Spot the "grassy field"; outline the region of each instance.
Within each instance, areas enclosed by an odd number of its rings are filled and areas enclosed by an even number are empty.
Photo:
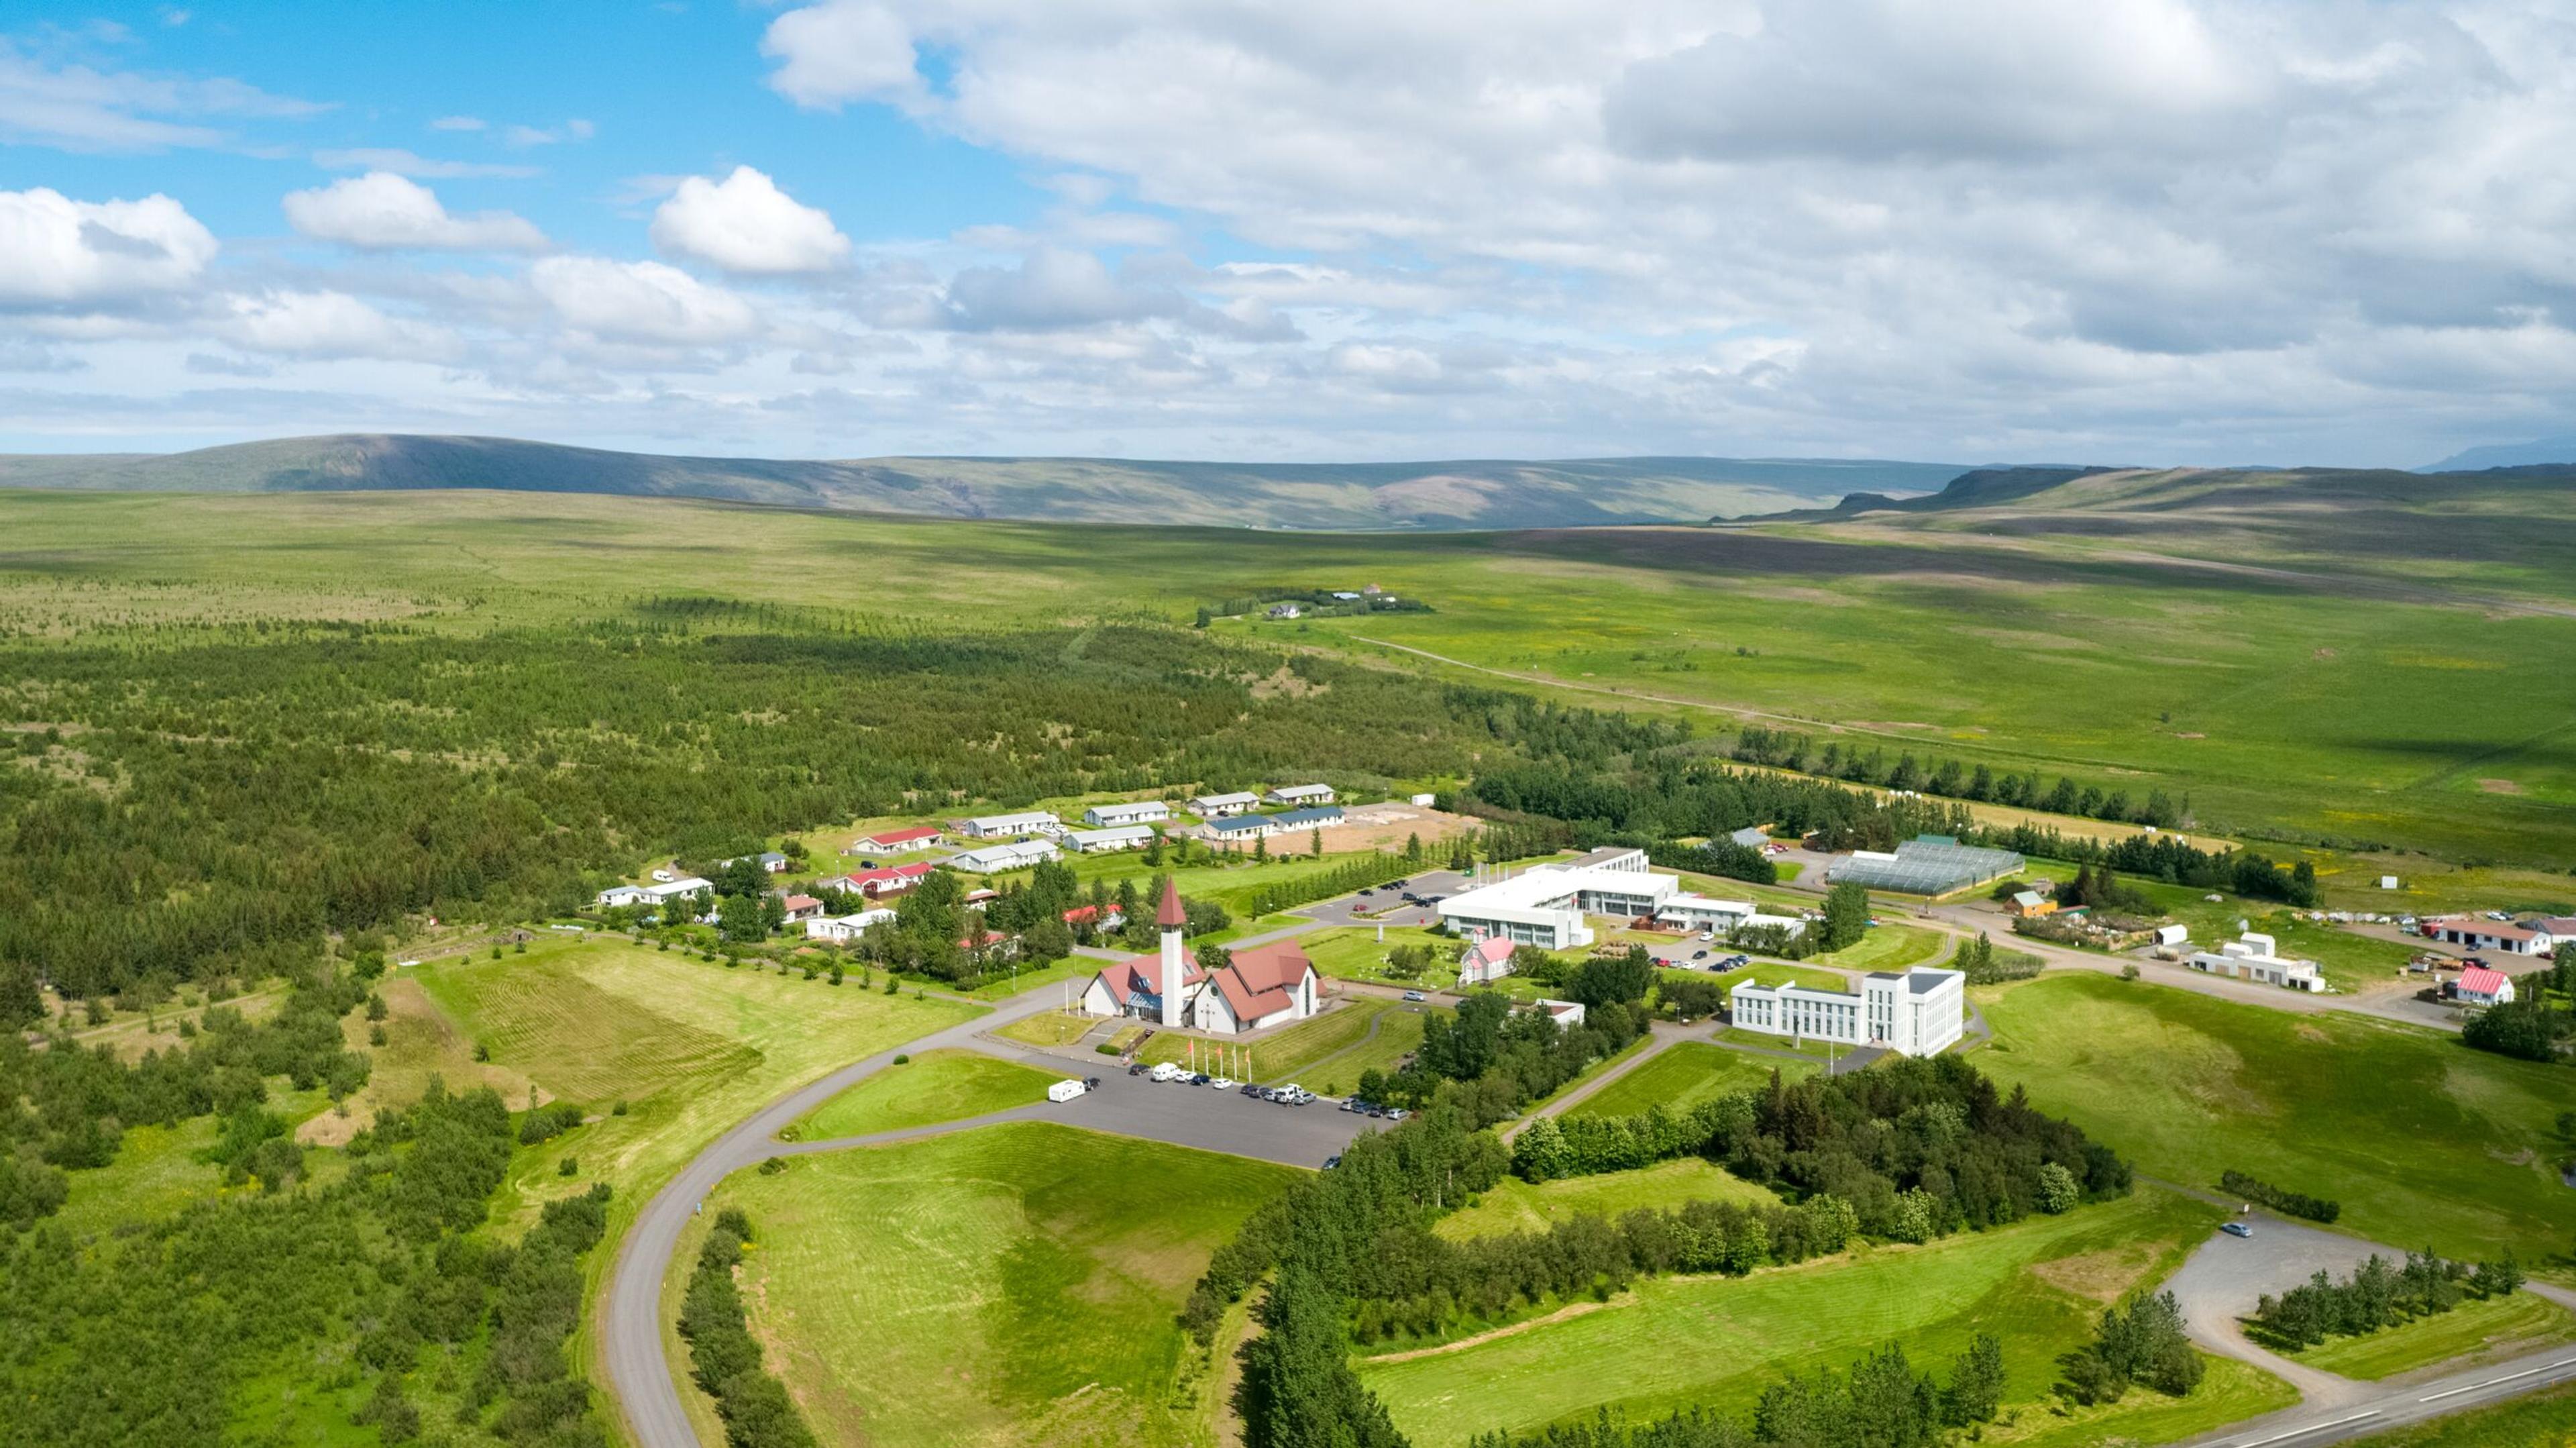
[[[2576,1315],[2535,1293],[2519,1292],[2510,1296],[2464,1303],[2450,1312],[2418,1319],[2365,1336],[2330,1338],[2324,1343],[2292,1355],[2298,1362],[2346,1377],[2373,1381],[2458,1359],[2491,1360],[2576,1338]]]
[[[105,1167],[66,1172],[69,1194],[61,1211],[50,1220],[78,1236],[107,1231],[126,1223],[160,1221],[193,1202],[234,1193],[258,1193],[257,1183],[227,1188],[223,1182],[223,1168],[200,1161],[196,1154],[216,1144],[221,1124],[217,1116],[209,1115],[186,1119],[173,1128],[147,1125],[128,1128],[115,1158]],[[307,1125],[328,1115],[328,1097],[319,1089],[296,1093],[283,1076],[271,1080],[267,1109],[294,1124]],[[336,1160],[314,1152],[307,1157],[307,1171],[317,1174],[337,1167]]]
[[[1611,1404],[1636,1418],[1696,1404],[1739,1413],[1784,1372],[1846,1363],[1892,1339],[1919,1365],[1941,1369],[1981,1329],[2003,1338],[2009,1379],[2006,1402],[2022,1406],[2018,1428],[2032,1434],[2055,1425],[2037,1404],[2057,1378],[2056,1356],[2082,1337],[2101,1306],[2132,1285],[2166,1273],[2215,1224],[2217,1209],[2152,1188],[2131,1199],[1916,1248],[1890,1248],[1737,1278],[1679,1277],[1648,1280],[1609,1304],[1454,1350],[1361,1363],[1361,1373],[1418,1448],[1450,1448],[1475,1433],[1501,1427],[1528,1428]],[[2174,1406],[2149,1394],[2134,1394],[2120,1412],[2084,1424],[2094,1443],[2127,1428],[2126,1416],[2168,1410],[2184,1421],[2173,1437],[2293,1400],[2284,1384],[2213,1370],[2217,1391]]]
[[[743,1271],[755,1327],[772,1346],[771,1358],[826,1444],[1149,1445],[1153,1448],[1215,1448],[1214,1402],[1206,1376],[1183,1377],[1193,1355],[1173,1318],[1213,1248],[1294,1174],[1285,1167],[1038,1123],[1014,1123],[894,1146],[802,1157],[778,1175],[738,1174],[717,1191],[716,1205],[743,1205],[762,1238]]]
[[[1648,528],[1384,537],[845,517],[684,501],[462,492],[205,497],[6,494],[16,581],[1,622],[42,632],[124,619],[400,618],[415,628],[473,630],[613,614],[652,593],[692,593],[851,611],[899,624],[1029,624],[1142,612],[1185,623],[1198,605],[1260,583],[1361,576],[1434,604],[1431,614],[1221,623],[1218,628],[1489,684],[1499,675],[1545,695],[1694,719],[1714,731],[1745,717],[1839,731],[1845,741],[2190,797],[2205,833],[2280,832],[2417,846],[2449,858],[2555,864],[2576,860],[2576,764],[2563,747],[2576,681],[2527,662],[2576,654],[2576,618],[2420,585],[2401,592],[2332,548],[2302,556],[2295,576],[2265,576],[2093,550],[2086,539],[1883,534],[1863,528]]]
[[[1650,1060],[1568,1110],[1570,1115],[1613,1116],[1636,1114],[1657,1103],[1677,1112],[1714,1097],[1765,1085],[1776,1066],[1790,1080],[1813,1074],[1819,1067],[1808,1062],[1759,1057],[1702,1042],[1683,1041],[1669,1047]]]
[[[1330,1010],[1255,1041],[1218,1043],[1212,1055],[1210,1041],[1196,1042],[1198,1069],[1266,1083],[1284,1083],[1293,1079],[1313,1090],[1336,1094],[1351,1089],[1366,1069],[1387,1070],[1420,1045],[1427,1008],[1371,996],[1349,995]],[[1187,1063],[1192,1059],[1192,1039],[1175,1032],[1161,1032],[1148,1041],[1136,1058],[1141,1061]]]
[[[1949,952],[1952,937],[1942,932],[1919,926],[1884,924],[1871,928],[1860,941],[1843,949],[1809,957],[1813,964],[1848,970],[1873,971],[1901,970],[1914,965],[1931,963]]]
[[[2381,1240],[2475,1259],[2508,1248],[2543,1273],[2565,1273],[2571,1195],[2556,1181],[2551,1122],[2570,1100],[2568,1071],[2473,1051],[2440,1033],[2339,1013],[2297,1015],[2089,973],[2072,973],[1976,992],[1997,1039],[1973,1059],[2000,1083],[2028,1085],[2032,1098],[2130,1156],[2141,1171],[2196,1186],[2210,1186],[2230,1167],[2343,1205],[2341,1228]]]
[[[2569,1384],[2501,1405],[2469,1411],[2354,1441],[2354,1448],[2576,1448],[2576,1384]]]
[[[414,978],[465,1035],[547,1094],[579,1102],[601,1114],[619,1098],[629,1103],[628,1115],[603,1117],[518,1166],[497,1217],[525,1222],[544,1200],[605,1178],[617,1189],[619,1208],[628,1212],[708,1141],[773,1098],[827,1070],[976,1015],[976,1008],[694,961],[676,953],[606,941],[539,947],[526,956],[436,962],[419,968]],[[577,1154],[586,1169],[581,1181],[559,1182],[551,1169],[558,1154]]]
[[[1056,1046],[1068,1044],[1079,1039],[1094,1027],[1102,1024],[1101,1018],[1072,1013],[1046,1011],[1010,1023],[997,1029],[996,1034],[1004,1038],[1040,1046]]]
[[[1344,979],[1393,980],[1430,989],[1444,989],[1456,983],[1455,959],[1462,947],[1457,939],[1439,936],[1418,927],[1386,927],[1382,943],[1374,927],[1335,927],[1300,935],[1297,942],[1322,975]],[[1417,977],[1391,976],[1386,966],[1387,953],[1402,945],[1428,946],[1435,954],[1435,966]]]
[[[1685,1158],[1631,1171],[1552,1181],[1537,1186],[1509,1177],[1467,1207],[1439,1219],[1434,1228],[1443,1237],[1458,1240],[1517,1231],[1542,1232],[1554,1223],[1586,1212],[1611,1217],[1639,1207],[1671,1209],[1693,1200],[1777,1201],[1771,1192],[1698,1158]]]
[[[788,1140],[823,1140],[957,1120],[1044,1100],[1047,1088],[1061,1075],[965,1050],[939,1050],[916,1056],[904,1063],[889,1066],[832,1099],[781,1133]]]

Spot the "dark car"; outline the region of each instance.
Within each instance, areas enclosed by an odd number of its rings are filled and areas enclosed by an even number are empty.
[[[1328,1158],[1323,1164],[1323,1169],[1330,1170],[1337,1168],[1343,1158],[1339,1153]]]
[[[1246,1083],[1241,1089],[1241,1093],[1249,1097],[1259,1098],[1264,1092],[1265,1088],[1253,1083]]]
[[[1206,1085],[1213,1079],[1205,1073],[1193,1073],[1188,1079],[1189,1084],[1196,1085]]]
[[[1373,896],[1375,892],[1374,888],[1365,888],[1365,887],[1356,892],[1361,896]]]
[[[1132,1077],[1146,1074],[1151,1069],[1146,1063],[1138,1062],[1130,1066],[1127,1073]]]
[[[1096,1091],[1100,1089],[1100,1078],[1096,1076],[1084,1076],[1082,1080],[1082,1089],[1086,1091]]]

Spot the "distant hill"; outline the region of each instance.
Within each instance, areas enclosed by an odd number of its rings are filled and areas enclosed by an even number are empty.
[[[2576,464],[2576,436],[2563,436],[2513,444],[2489,445],[2469,448],[2440,461],[2415,470],[2426,473],[2465,471],[2561,464]]]
[[[1872,492],[1850,492],[1829,508],[1791,510],[1752,521],[1828,520],[1868,513],[1913,513],[1946,511],[1999,504],[2040,494],[2066,482],[2119,469],[2054,465],[2024,465],[1973,469],[1952,477],[1940,491],[1906,498],[1896,498]]]
[[[234,492],[471,488],[722,499],[800,507],[957,517],[1212,525],[1324,531],[1507,529],[1682,521],[1817,507],[1852,493],[1911,494],[1941,487],[1960,471],[1952,464],[1816,459],[1623,458],[1561,461],[1477,460],[1373,464],[1253,464],[1064,458],[893,458],[811,461],[636,454],[498,438],[346,434],[239,444],[174,454],[0,455],[0,487],[125,491]]]

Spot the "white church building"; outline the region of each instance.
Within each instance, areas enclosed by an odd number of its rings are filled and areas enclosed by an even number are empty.
[[[1228,965],[1211,972],[1199,967],[1182,941],[1185,913],[1175,887],[1167,880],[1156,919],[1161,932],[1159,952],[1117,962],[1096,974],[1082,996],[1082,1010],[1097,1017],[1128,1016],[1154,1021],[1167,1028],[1189,1028],[1217,1034],[1237,1034],[1312,1017],[1321,1007],[1321,977],[1293,939],[1232,951]]]

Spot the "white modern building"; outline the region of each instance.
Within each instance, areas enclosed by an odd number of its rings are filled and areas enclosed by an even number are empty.
[[[1451,929],[1472,940],[1496,938],[1558,951],[1588,945],[1595,936],[1583,917],[1591,914],[1625,920],[1651,918],[1670,929],[1724,931],[1747,925],[1777,924],[1793,935],[1804,930],[1803,920],[1761,914],[1753,902],[1720,900],[1685,891],[1678,876],[1652,872],[1644,850],[1609,846],[1568,860],[1535,865],[1512,877],[1477,886],[1445,899],[1435,908]]]
[[[1140,801],[1096,805],[1086,808],[1083,818],[1086,825],[1096,829],[1132,826],[1166,821],[1172,818],[1171,807],[1160,801]]]
[[[879,923],[892,921],[897,918],[897,912],[889,908],[875,908],[844,916],[811,919],[805,922],[805,934],[808,939],[838,944],[848,944],[860,938],[869,927]]]
[[[2267,933],[2247,931],[2237,941],[2223,942],[2216,952],[2203,951],[2190,954],[2185,963],[2195,970],[2303,992],[2320,992],[2324,987],[2315,962],[2303,959],[2285,959],[2277,955],[2275,938]]]
[[[1197,796],[1187,801],[1189,811],[1203,819],[1213,819],[1241,815],[1260,804],[1260,796],[1252,792],[1235,792]]]
[[[1063,843],[1078,853],[1092,853],[1144,848],[1152,842],[1155,830],[1149,825],[1140,824],[1119,827],[1069,831],[1063,838]]]
[[[1918,966],[1906,972],[1875,972],[1863,977],[1858,995],[1792,984],[1772,986],[1741,982],[1730,993],[1731,1024],[1746,1030],[1801,1039],[1816,1039],[1854,1047],[1873,1047],[1911,1056],[1931,1056],[1955,1043],[1964,1032],[1964,973]]]
[[[602,906],[657,906],[678,898],[713,892],[712,882],[700,877],[688,876],[663,882],[646,885],[622,885],[600,892],[596,902]]]
[[[989,874],[1027,867],[1059,859],[1059,850],[1051,840],[1033,840],[989,845],[961,853],[951,861],[955,868],[968,872]]]
[[[1033,834],[1052,837],[1061,834],[1065,827],[1053,814],[1041,811],[1022,812],[970,818],[960,823],[958,833],[975,839],[1004,839]]]
[[[1327,805],[1335,802],[1336,794],[1331,786],[1319,782],[1272,787],[1264,796],[1265,802],[1276,805],[1299,806]]]

